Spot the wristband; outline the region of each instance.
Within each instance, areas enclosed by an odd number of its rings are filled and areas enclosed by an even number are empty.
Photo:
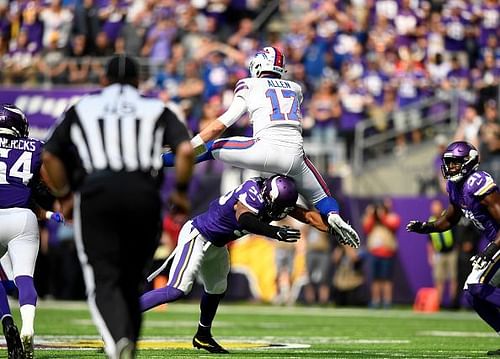
[[[206,145],[205,143],[199,134],[198,134],[192,138],[191,141],[190,141],[194,149],[195,155],[200,155],[206,152]]]
[[[45,217],[47,220],[51,220],[51,216],[55,213],[51,211],[46,211],[45,216]]]

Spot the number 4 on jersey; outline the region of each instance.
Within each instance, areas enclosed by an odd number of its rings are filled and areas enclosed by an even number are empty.
[[[23,181],[24,184],[27,184],[32,177],[31,168],[32,152],[23,152],[15,162],[12,166],[9,171],[9,176],[19,178]],[[7,177],[7,163],[0,161],[0,184],[8,184]],[[8,158],[9,149],[0,149],[0,158]]]
[[[292,98],[293,100],[290,110],[287,114],[283,113],[278,96],[276,89],[268,89],[266,92],[266,96],[270,99],[273,110],[273,112],[270,116],[272,121],[279,120],[288,120],[299,121],[300,117],[298,113],[299,109],[299,104],[296,92],[291,90],[283,89],[278,90],[281,94],[281,98]]]

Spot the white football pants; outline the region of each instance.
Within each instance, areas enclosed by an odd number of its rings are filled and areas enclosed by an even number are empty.
[[[245,168],[258,171],[286,175],[292,177],[295,181],[300,194],[304,195],[305,199],[313,204],[318,203],[321,199],[330,196],[329,189],[321,175],[304,153],[302,146],[277,143],[266,139],[246,137],[232,137],[228,138],[222,138],[215,141],[212,147],[212,153],[214,158],[239,168]]]
[[[176,288],[182,291],[186,294],[190,292],[197,276],[199,274],[204,286],[205,291],[210,294],[223,294],[227,288],[227,277],[230,271],[229,254],[226,246],[222,247],[218,247],[213,245],[200,234],[197,229],[192,226],[192,221],[189,221],[184,224],[179,234],[179,238],[169,275],[168,285]]]
[[[0,209],[0,256],[2,256],[0,262],[8,278],[12,280],[19,276],[25,275],[33,277],[37,255],[39,248],[39,231],[37,219],[34,213],[30,209],[20,208],[12,208],[10,209]]]

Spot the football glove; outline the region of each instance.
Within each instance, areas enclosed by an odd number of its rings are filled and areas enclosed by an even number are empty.
[[[62,213],[58,212],[47,211],[46,214],[46,219],[51,220],[57,223],[61,223],[63,224],[65,223],[65,219]]]
[[[409,232],[414,232],[422,234],[428,234],[434,232],[434,227],[427,222],[423,222],[414,220],[415,221],[411,221],[407,224],[406,229]]]
[[[343,245],[347,245],[354,248],[359,248],[360,244],[360,239],[356,231],[337,214],[335,213],[328,214],[329,232],[334,235],[339,243]]]
[[[279,241],[291,243],[293,242],[297,242],[298,239],[300,239],[300,230],[294,229],[287,226],[284,226],[279,228],[276,234],[276,239]]]
[[[482,270],[486,268],[491,262],[494,256],[498,251],[500,248],[495,242],[490,242],[486,248],[481,252],[474,256],[470,259],[475,270]]]

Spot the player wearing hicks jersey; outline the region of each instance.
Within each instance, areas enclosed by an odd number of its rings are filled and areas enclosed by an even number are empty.
[[[321,214],[327,218],[332,231],[341,243],[358,248],[359,238],[356,232],[339,215],[339,207],[337,201],[331,197],[330,192],[324,180],[306,155],[303,148],[301,104],[303,97],[301,87],[295,82],[280,79],[285,71],[285,58],[279,50],[273,47],[266,47],[257,53],[250,63],[251,78],[240,79],[235,88],[235,96],[228,110],[191,140],[198,154],[197,162],[212,159],[218,159],[234,166],[263,172],[284,174],[294,179],[301,194],[316,207]],[[253,137],[233,137],[220,139],[210,142],[221,135],[227,128],[233,124],[247,111],[250,116],[250,120],[253,126]],[[167,167],[173,164],[173,154],[167,152],[164,156],[164,162]]]
[[[450,203],[446,211],[434,221],[430,222],[411,221],[407,226],[408,231],[423,233],[444,232],[457,224],[461,216],[470,219],[477,229],[483,232],[486,239],[490,242],[486,248],[472,258],[473,268],[465,284],[465,295],[468,301],[484,321],[500,334],[500,271],[500,192],[493,178],[486,172],[478,170],[479,162],[479,155],[475,147],[466,142],[459,141],[450,144],[442,156],[442,170],[444,177],[448,180],[447,187]],[[488,351],[488,355],[500,355],[500,350]]]
[[[40,180],[42,142],[28,137],[28,123],[25,115],[18,107],[3,103],[0,107],[0,254],[1,258],[0,275],[0,280],[13,279],[18,289],[22,326],[20,339],[17,329],[13,323],[4,287],[0,283],[0,315],[7,344],[9,358],[33,358],[33,342],[35,309],[37,301],[37,293],[33,281],[33,277],[39,245],[39,231],[37,217],[51,219],[61,223],[64,219],[60,214],[44,210],[40,206],[47,208],[52,206],[54,199]]]

